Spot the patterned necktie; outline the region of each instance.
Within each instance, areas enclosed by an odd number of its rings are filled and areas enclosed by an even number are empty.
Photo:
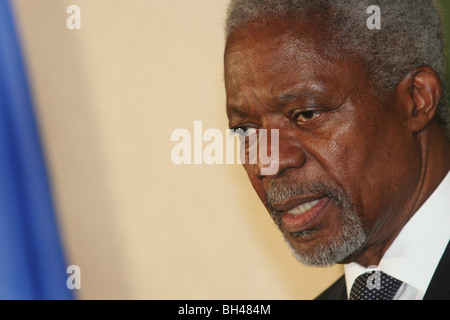
[[[380,271],[374,271],[372,272],[368,272],[361,275],[356,279],[352,287],[349,300],[393,300],[402,283],[401,281],[390,276]]]

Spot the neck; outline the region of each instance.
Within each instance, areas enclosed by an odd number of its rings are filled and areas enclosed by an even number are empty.
[[[419,137],[422,153],[422,164],[420,180],[418,186],[416,199],[408,220],[414,215],[431,195],[447,175],[450,169],[450,140],[445,135],[440,127],[437,123],[433,123],[428,130],[421,132]]]
[[[373,245],[362,250],[359,255],[350,260],[364,266],[379,265],[382,258],[404,226],[414,215],[438,187],[450,170],[450,141],[445,135],[440,127],[437,123],[432,123],[427,129],[417,134],[416,139],[421,151],[421,170],[417,185],[402,213],[394,218],[404,222],[389,237],[380,243]]]

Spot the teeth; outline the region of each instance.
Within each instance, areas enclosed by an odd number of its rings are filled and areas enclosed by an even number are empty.
[[[300,205],[293,209],[289,211],[288,212],[288,213],[293,215],[296,216],[303,214],[308,211],[313,207],[319,202],[319,200],[315,200],[315,201],[310,202]]]

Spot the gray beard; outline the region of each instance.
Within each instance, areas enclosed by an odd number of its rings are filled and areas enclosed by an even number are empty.
[[[288,238],[284,235],[286,242],[291,250],[292,253],[297,260],[306,265],[313,266],[327,267],[342,262],[361,248],[366,241],[367,238],[362,226],[361,222],[357,215],[347,213],[343,215],[343,222],[342,227],[337,236],[329,242],[321,243],[306,251],[307,250],[301,252],[295,249],[293,245]]]
[[[367,237],[364,231],[363,224],[349,198],[341,188],[328,186],[322,183],[318,183],[298,186],[300,185],[287,180],[284,183],[272,181],[266,193],[267,199],[267,206],[274,221],[281,230],[281,217],[280,213],[273,209],[271,204],[298,196],[305,195],[320,195],[329,198],[341,211],[341,228],[336,236],[332,239],[315,245],[303,250],[296,249],[291,239],[282,233],[295,258],[305,265],[326,267],[342,262],[358,250],[365,244]],[[317,230],[309,230],[297,235],[305,238],[312,237]]]

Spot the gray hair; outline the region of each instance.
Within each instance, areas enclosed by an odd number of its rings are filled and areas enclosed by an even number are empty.
[[[303,0],[231,0],[226,21],[226,38],[236,29],[250,22],[256,22],[262,19],[287,18],[299,19],[318,14],[324,14],[328,19],[325,27],[333,31],[333,37],[334,43],[329,46],[336,46],[345,52],[356,55],[367,67],[373,83],[380,94],[392,92],[405,76],[413,69],[420,66],[429,66],[439,75],[443,88],[443,96],[439,104],[436,115],[447,134],[450,138],[450,113],[446,102],[445,75],[444,35],[440,10],[435,0]],[[367,8],[375,3],[381,10],[381,30],[368,30],[367,19],[371,16],[367,12]]]

